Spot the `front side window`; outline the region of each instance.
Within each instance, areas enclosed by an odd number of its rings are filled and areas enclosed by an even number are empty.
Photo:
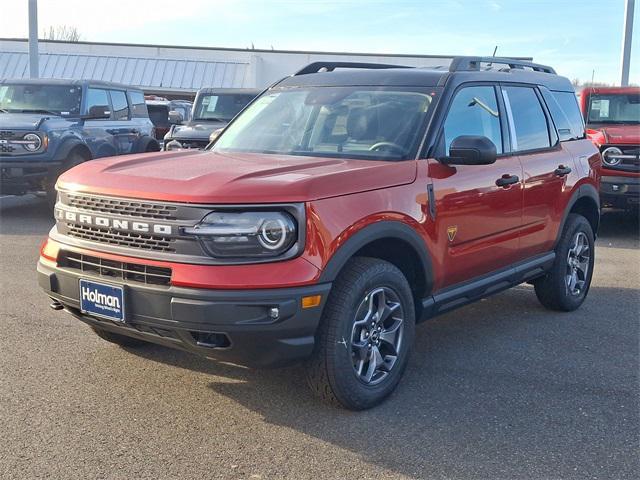
[[[110,104],[107,91],[102,89],[89,88],[87,91],[87,99],[86,101],[87,105],[86,107],[87,113],[91,113],[91,109],[94,107],[100,107],[100,109],[104,108],[109,111],[110,107]]]
[[[29,84],[5,84],[0,86],[0,110],[13,113],[41,113],[68,116],[80,114],[81,96],[82,87],[71,85],[51,85]]]
[[[381,160],[391,159],[396,160],[409,158],[416,153],[418,134],[431,105],[432,98],[430,94],[417,91],[376,87],[312,87],[284,89],[268,92],[259,98],[230,125],[215,144],[215,151],[234,151]]]
[[[587,123],[627,124],[640,124],[640,93],[635,93],[631,94],[589,94]]]
[[[115,119],[122,120],[127,120],[129,116],[129,110],[126,95],[124,91],[117,91],[114,90],[110,91],[112,104],[113,108],[114,114]]]
[[[494,86],[473,86],[464,88],[457,92],[452,102],[444,124],[444,138],[446,155],[449,155],[449,150],[451,143],[456,137],[464,135],[474,135],[487,137],[495,144],[497,153],[501,154],[503,150],[502,136],[499,113]]]
[[[201,120],[229,122],[234,117],[254,98],[254,95],[240,94],[222,94],[218,95],[212,94],[201,94],[198,98],[195,108],[195,113],[194,120]]]
[[[522,151],[549,148],[551,145],[546,117],[539,100],[533,88],[529,87],[504,87],[502,90],[506,108],[511,113],[512,125],[511,139],[512,151]]]

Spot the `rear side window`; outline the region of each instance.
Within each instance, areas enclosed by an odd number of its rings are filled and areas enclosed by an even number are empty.
[[[106,107],[107,110],[110,109],[110,104],[107,91],[102,89],[88,88],[87,93],[87,99],[86,101],[87,105],[86,109],[89,114],[92,107]]]
[[[131,105],[132,115],[134,117],[148,117],[147,106],[146,106],[143,93],[139,91],[128,91]]]
[[[473,86],[463,88],[457,92],[452,102],[444,124],[444,138],[446,155],[449,155],[449,149],[452,141],[457,137],[463,135],[476,135],[488,137],[495,145],[498,155],[503,152],[502,134],[494,86]]]
[[[545,148],[549,148],[551,145],[546,117],[544,111],[536,94],[533,88],[527,87],[504,87],[502,90],[506,107],[511,113],[512,122],[510,126],[511,130],[511,135],[512,151],[524,151]]]
[[[559,92],[557,91],[551,92],[545,88],[541,88],[542,93],[550,112],[559,135],[561,141],[580,139],[585,138],[585,132],[583,120],[581,113],[579,109],[576,96],[571,92]]]
[[[110,92],[113,110],[114,112],[114,118],[117,120],[127,120],[129,117],[129,109],[125,92],[112,90]]]

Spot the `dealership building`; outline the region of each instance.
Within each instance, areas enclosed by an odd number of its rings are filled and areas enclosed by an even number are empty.
[[[295,72],[310,63],[320,61],[344,61],[394,64],[421,67],[448,67],[452,56],[321,52],[195,47],[156,45],[142,45],[92,42],[71,42],[39,40],[39,69],[41,78],[88,79],[97,79],[137,86],[146,92],[172,97],[192,97],[200,87],[229,88],[262,88],[279,79]],[[0,78],[29,78],[28,43],[26,39],[0,39]]]

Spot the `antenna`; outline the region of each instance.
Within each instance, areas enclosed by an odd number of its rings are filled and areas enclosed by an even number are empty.
[[[497,48],[498,50],[498,45],[496,45],[493,52],[492,57],[495,57],[496,56]],[[492,62],[489,62],[487,65],[487,67],[491,67],[492,66]]]

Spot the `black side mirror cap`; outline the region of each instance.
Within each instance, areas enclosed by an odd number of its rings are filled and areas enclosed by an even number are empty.
[[[183,116],[180,112],[173,110],[172,110],[168,112],[168,120],[170,124],[175,125],[179,125],[183,123],[184,119],[183,120]]]
[[[455,138],[452,142],[449,149],[449,156],[441,159],[442,162],[449,165],[486,165],[495,163],[497,156],[497,150],[495,144],[488,138],[484,136],[468,135],[463,135]]]

